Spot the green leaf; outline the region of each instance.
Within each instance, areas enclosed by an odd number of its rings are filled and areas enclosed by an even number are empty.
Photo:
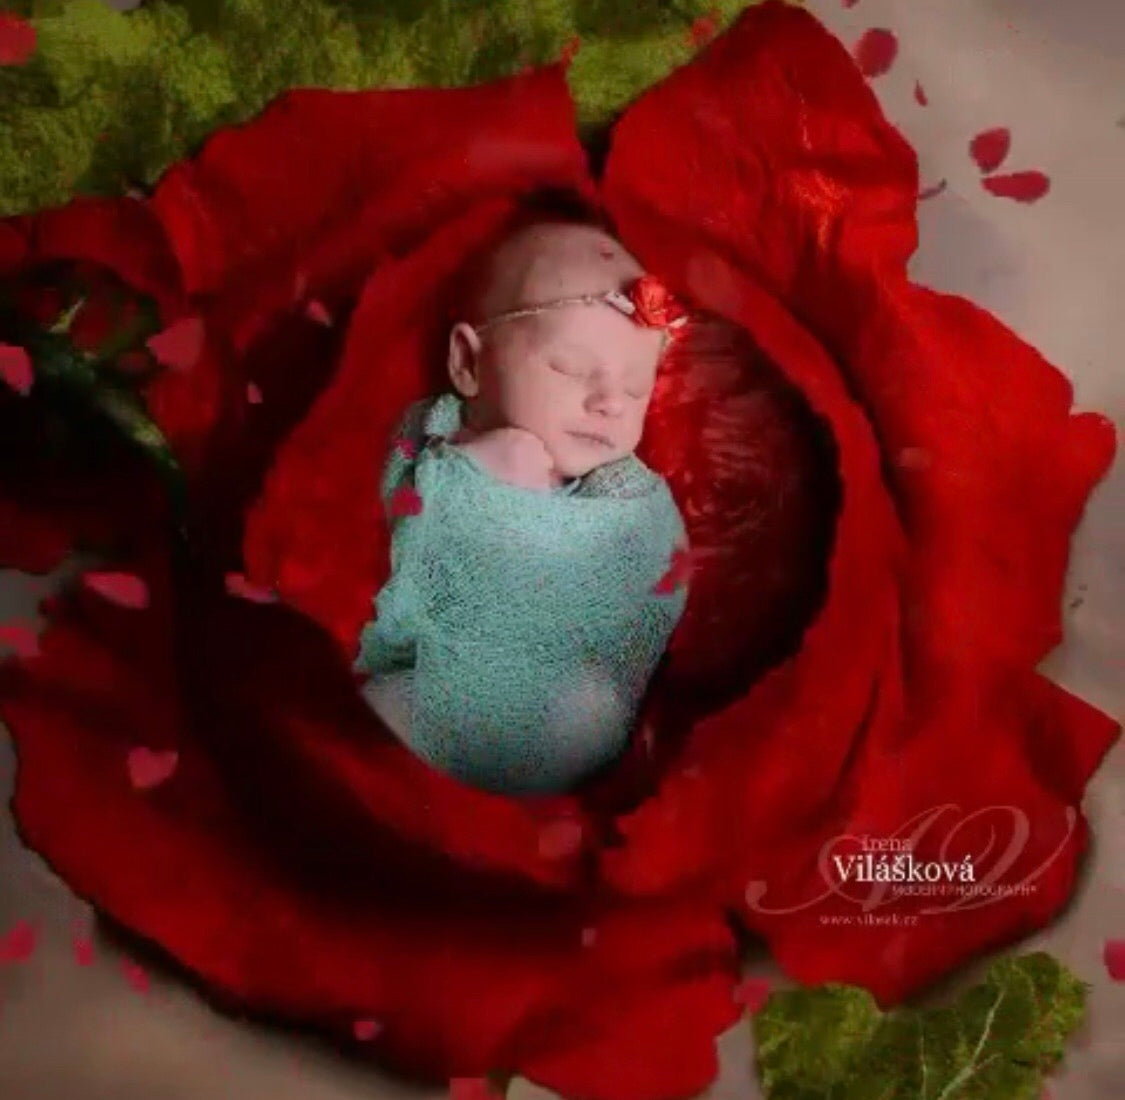
[[[1087,987],[1049,954],[1038,953],[998,959],[991,965],[983,983],[968,990],[951,1007],[901,1008],[883,1014],[866,990],[832,983],[809,989],[774,992],[753,1021],[761,1083],[769,1100],[1038,1100],[1044,1075],[1063,1059],[1066,1040],[1084,1018]]]
[[[604,126],[633,98],[692,55],[690,28],[696,19],[714,13],[719,30],[747,5],[741,0],[284,0],[153,0],[130,12],[116,12],[100,0],[23,0],[5,5],[32,18],[38,37],[37,51],[25,66],[0,67],[0,217],[65,202],[75,194],[116,195],[139,183],[153,184],[171,163],[188,155],[217,128],[247,121],[282,91],[302,85],[352,89],[380,86],[463,85],[509,76],[526,65],[554,61],[575,37],[581,41],[568,76],[585,133]]]

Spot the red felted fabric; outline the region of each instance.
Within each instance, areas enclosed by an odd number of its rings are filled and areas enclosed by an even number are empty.
[[[146,579],[151,605],[130,611],[83,591],[54,605],[41,656],[3,669],[0,706],[20,751],[16,810],[23,836],[82,895],[171,954],[228,1002],[348,1034],[356,1018],[380,1021],[372,1049],[391,1062],[434,1077],[516,1072],[570,1096],[642,1100],[696,1093],[715,1075],[714,1036],[736,1018],[731,914],[766,936],[786,971],[803,980],[851,979],[894,1002],[973,955],[1045,923],[1067,899],[1086,832],[1074,808],[1117,727],[1037,674],[1034,665],[1059,637],[1059,600],[1069,537],[1114,448],[1103,420],[1072,416],[1066,379],[984,312],[909,284],[904,265],[914,243],[915,164],[842,49],[807,14],[773,2],[750,10],[700,57],[636,102],[617,125],[603,182],[589,179],[561,67],[462,91],[293,92],[165,175],[151,202],[104,203],[80,253],[37,218],[0,227],[0,274],[31,270],[49,258],[96,261],[159,302],[164,322],[200,317],[206,334],[198,362],[146,385],[146,400],[189,471],[196,541],[189,553],[168,543],[158,509],[130,516],[117,565]],[[438,384],[444,328],[463,267],[519,217],[523,199],[560,189],[607,210],[626,246],[678,293],[712,315],[676,348],[655,393],[642,453],[671,483],[691,532],[691,597],[625,759],[572,796],[509,800],[465,787],[414,759],[359,701],[348,662],[389,564],[377,489],[380,462],[405,405]],[[844,924],[862,910],[826,879],[817,861],[838,833],[890,837],[945,803],[959,808],[915,838],[920,860],[950,850],[982,850],[991,825],[1026,821],[1029,835],[997,882],[1035,886],[977,908],[921,913],[933,898],[896,900],[899,925]],[[175,773],[154,790],[133,790],[125,761],[135,746],[178,751]],[[283,599],[259,604],[224,592],[227,568]],[[63,526],[38,561],[58,556],[77,535]],[[97,494],[130,492],[134,474],[123,468]],[[11,398],[1,411],[23,424],[34,407]],[[74,471],[55,468],[43,484],[73,485]]]

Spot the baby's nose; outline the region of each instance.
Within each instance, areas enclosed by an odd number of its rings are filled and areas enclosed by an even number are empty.
[[[595,382],[591,387],[587,395],[586,402],[587,409],[600,415],[610,417],[620,416],[624,410],[624,396],[615,384],[608,382]]]

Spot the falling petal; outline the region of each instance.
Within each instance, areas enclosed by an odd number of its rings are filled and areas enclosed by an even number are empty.
[[[126,981],[132,989],[141,994],[147,994],[151,987],[150,978],[144,969],[135,961],[125,958],[121,963],[121,971]]]
[[[569,65],[581,47],[581,38],[577,34],[567,41],[564,45],[560,55],[560,59],[563,65]]]
[[[373,1040],[381,1030],[381,1025],[378,1021],[370,1019],[356,1020],[353,1025],[353,1034],[357,1041],[365,1042]]]
[[[580,823],[571,819],[561,818],[550,823],[540,830],[538,841],[538,850],[540,855],[548,859],[564,859],[574,854],[582,847],[583,831]]]
[[[243,575],[239,573],[228,573],[225,577],[225,588],[228,594],[252,602],[265,604],[276,602],[277,598],[276,593],[269,589],[253,584]]]
[[[0,645],[12,649],[20,659],[28,659],[39,655],[39,634],[31,624],[17,622],[0,625]]]
[[[87,967],[94,963],[94,946],[92,941],[88,936],[76,934],[72,941],[72,945],[75,961],[78,966]]]
[[[137,610],[147,607],[149,602],[149,590],[144,580],[134,575],[120,572],[106,572],[92,571],[84,574],[82,580],[85,587],[113,603],[126,608]]]
[[[25,348],[0,343],[0,377],[12,390],[25,397],[31,390],[34,380],[34,376],[31,361]]]
[[[1050,191],[1050,180],[1044,173],[1032,170],[987,177],[982,182],[986,190],[999,197],[1009,198],[1022,203],[1031,203],[1039,200]]]
[[[204,344],[205,329],[202,319],[198,317],[188,317],[177,321],[147,341],[146,345],[159,363],[171,369],[185,371],[195,366],[201,356]]]
[[[401,438],[396,441],[395,446],[403,456],[411,460],[417,456],[417,446],[413,440],[405,438]]]
[[[1125,940],[1106,940],[1103,947],[1103,958],[1105,967],[1108,974],[1114,981],[1125,981]]]
[[[692,46],[699,48],[707,44],[715,35],[718,28],[718,13],[713,10],[695,19],[689,30],[689,37]]]
[[[423,509],[423,501],[417,490],[413,486],[403,485],[393,494],[390,504],[390,515],[394,518],[419,515]]]
[[[30,58],[36,49],[36,31],[33,26],[15,14],[5,12],[0,14],[0,66],[11,66],[24,65]]]
[[[918,105],[927,106],[929,101],[924,89],[920,82],[915,81],[914,97]]]
[[[20,920],[4,935],[0,937],[0,963],[15,963],[27,961],[35,951],[38,941],[38,929],[27,920]]]
[[[874,28],[867,31],[855,45],[853,52],[857,65],[865,77],[874,77],[882,75],[892,67],[898,51],[898,43],[894,34],[885,28]]]
[[[977,134],[970,143],[970,154],[980,170],[985,173],[993,171],[1004,161],[1010,149],[1011,139],[1010,131],[1006,128],[994,128]]]
[[[584,948],[588,948],[593,946],[597,939],[597,932],[596,928],[590,927],[584,927],[581,933],[581,943]]]
[[[176,750],[155,751],[142,746],[129,751],[126,762],[130,780],[134,788],[141,790],[152,789],[167,781],[176,771],[180,759]]]
[[[252,382],[247,384],[246,393],[246,397],[249,404],[254,405],[260,405],[262,402],[262,393],[260,389],[255,383]]]
[[[314,299],[309,301],[305,309],[305,314],[311,321],[329,328],[333,323],[333,317],[324,304],[318,300]]]

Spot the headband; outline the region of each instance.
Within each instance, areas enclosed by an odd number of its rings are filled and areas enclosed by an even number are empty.
[[[673,336],[689,321],[688,312],[655,275],[646,274],[633,281],[625,290],[611,290],[607,292],[566,297],[502,312],[473,327],[478,333],[502,322],[570,305],[589,304],[606,304],[632,319],[637,324],[644,327],[663,329]]]

